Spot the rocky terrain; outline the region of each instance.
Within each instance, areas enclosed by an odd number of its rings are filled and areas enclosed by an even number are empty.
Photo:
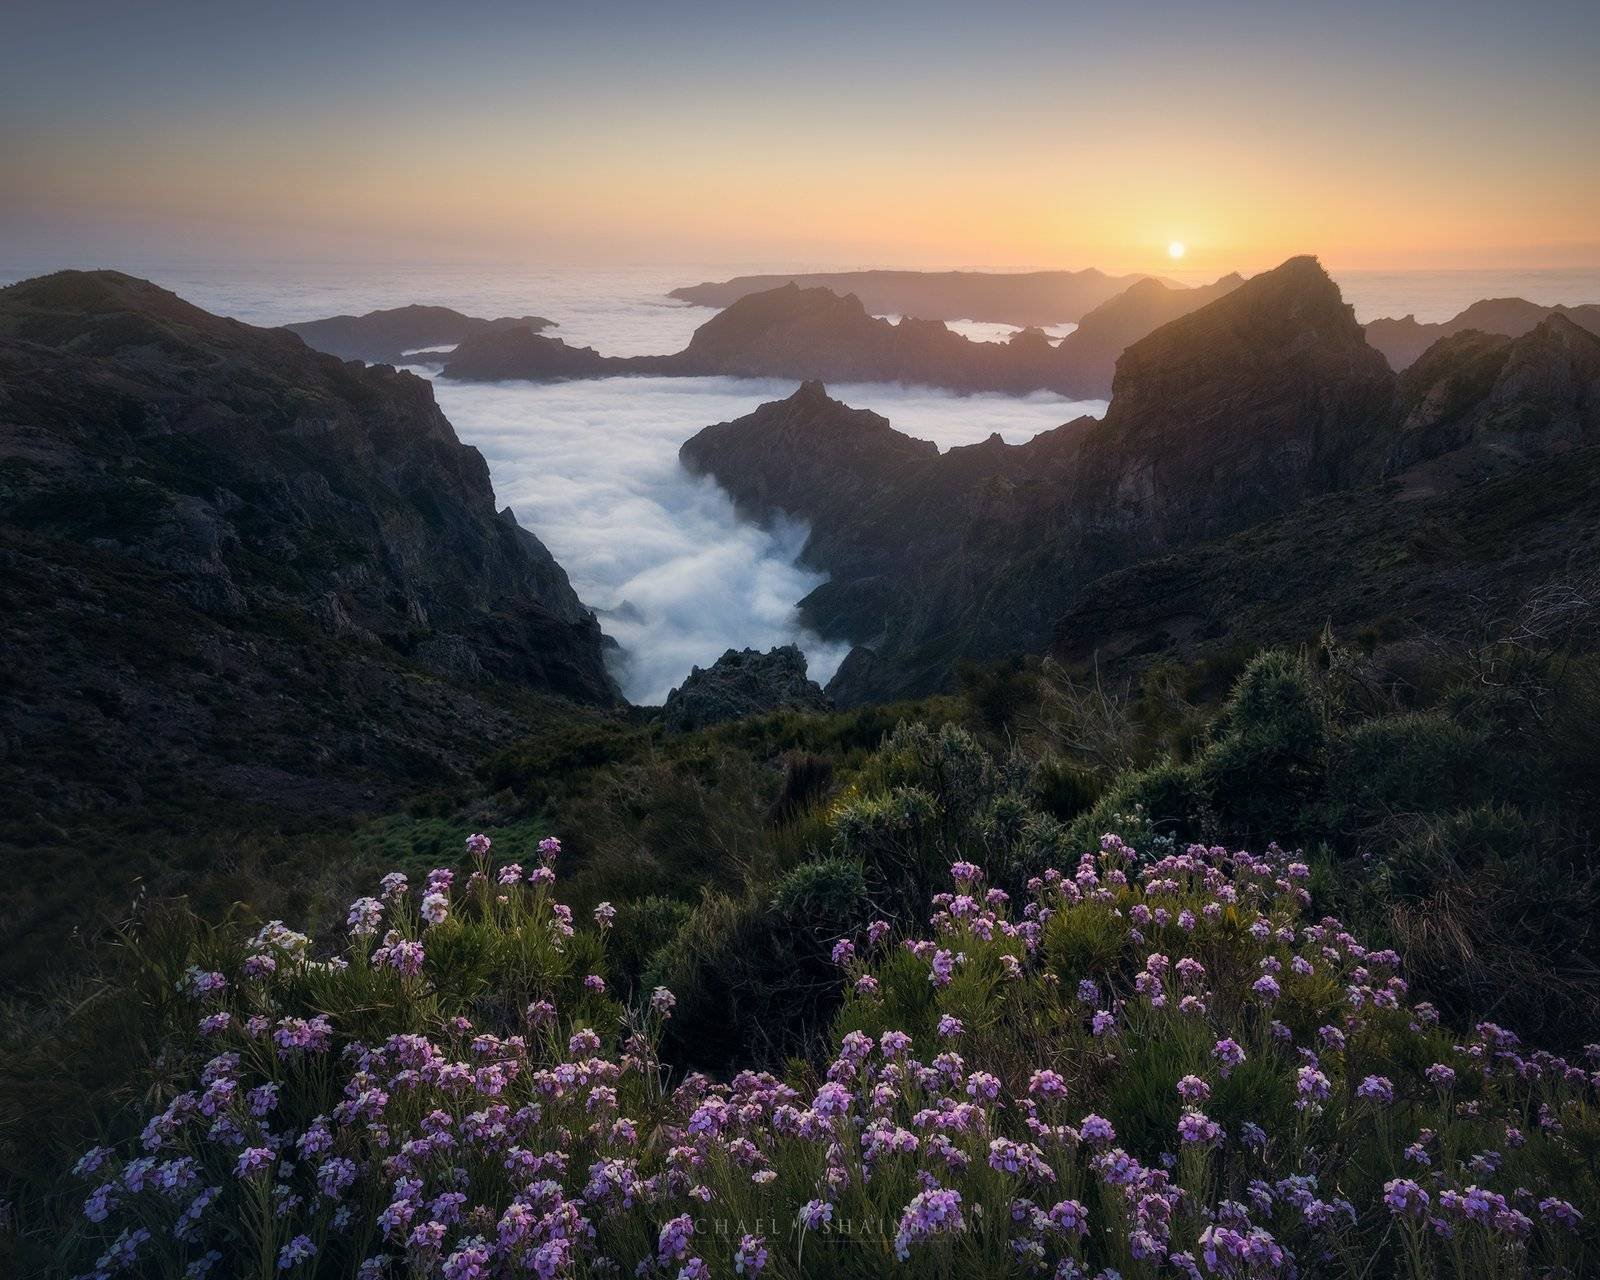
[[[709,668],[694,667],[682,686],[671,690],[663,706],[662,721],[668,733],[683,733],[779,709],[824,713],[833,706],[818,684],[808,678],[805,655],[794,645],[785,645],[763,653],[753,649],[728,650]]]
[[[1081,271],[1049,271],[1028,273],[934,272],[879,270],[739,276],[726,281],[672,289],[671,298],[721,309],[752,293],[765,292],[792,283],[804,288],[824,288],[839,294],[855,294],[871,314],[896,314],[940,320],[965,319],[1010,324],[1022,327],[1078,322],[1086,313],[1145,277],[1108,275],[1092,268]]]
[[[682,352],[661,356],[612,357],[516,326],[468,335],[444,363],[443,376],[460,380],[522,379],[548,381],[634,374],[689,376],[790,377],[804,380],[904,382],[971,392],[1026,393],[1043,389],[1081,398],[1108,396],[1115,360],[1126,347],[1163,324],[1199,308],[1237,286],[1237,276],[1195,290],[1175,289],[1148,278],[1086,315],[1079,330],[1055,344],[1038,328],[1023,329],[1005,343],[976,342],[952,331],[939,321],[905,317],[895,322],[874,316],[858,296],[790,283],[741,297],[698,328]]]
[[[1345,640],[1403,642],[1422,636],[1476,637],[1507,631],[1535,592],[1592,570],[1600,556],[1600,447],[1592,445],[1515,468],[1489,479],[1411,498],[1399,478],[1312,500],[1292,512],[1226,537],[1134,564],[1087,584],[1055,625],[1051,649],[1064,663],[1118,677],[1161,659],[1190,661],[1224,654],[1239,645],[1299,645],[1330,625]],[[1560,598],[1553,594],[1547,621],[1559,625]]]
[[[621,701],[605,667],[602,631],[545,547],[496,504],[484,458],[458,440],[424,380],[386,367],[365,367],[311,351],[296,335],[217,318],[148,283],[115,272],[65,272],[0,289],[0,613],[6,655],[0,767],[15,836],[37,811],[61,814],[148,799],[180,777],[183,790],[267,804],[351,809],[459,772],[548,698],[605,708]]]
[[[342,315],[281,326],[298,335],[311,348],[347,359],[356,359],[371,363],[400,364],[408,353],[435,348],[452,347],[470,335],[511,330],[536,332],[555,326],[556,322],[536,315],[487,319],[470,316],[446,307],[414,304],[396,308],[371,311],[359,316]]]
[[[1315,259],[1297,257],[1131,345],[1118,364],[1112,402],[1103,420],[1082,419],[1013,447],[998,439],[937,455],[896,434],[883,419],[833,402],[815,385],[734,423],[709,428],[685,444],[681,456],[689,469],[713,475],[745,508],[762,517],[781,510],[812,522],[802,558],[831,577],[800,604],[804,619],[823,634],[859,645],[827,689],[843,705],[945,688],[958,661],[1045,648],[1092,583],[1117,569],[1198,546],[1294,512],[1311,499],[1399,480],[1383,491],[1412,498],[1453,488],[1491,468],[1600,442],[1594,360],[1600,340],[1559,316],[1518,340],[1461,339],[1446,343],[1404,378],[1395,377]]]
[[[1532,330],[1550,315],[1559,314],[1591,332],[1600,333],[1600,304],[1542,306],[1520,298],[1480,299],[1448,321],[1437,323],[1419,323],[1411,314],[1400,319],[1380,318],[1365,325],[1368,342],[1382,352],[1396,371],[1405,370],[1441,339],[1470,330],[1516,338]]]

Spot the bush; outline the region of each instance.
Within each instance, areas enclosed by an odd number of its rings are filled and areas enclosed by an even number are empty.
[[[1194,766],[1164,763],[1120,777],[1091,810],[1072,824],[1067,833],[1067,846],[1079,849],[1094,847],[1102,834],[1111,833],[1142,842],[1157,834],[1171,838],[1178,834],[1198,836],[1210,823],[1207,799]]]
[[[848,804],[835,815],[833,849],[841,857],[861,865],[870,897],[883,914],[901,916],[926,899],[938,867],[947,860],[939,808],[928,793],[918,788],[898,787],[886,795],[865,797]]]
[[[1213,731],[1213,739],[1196,761],[1199,784],[1227,834],[1239,840],[1257,843],[1272,837],[1298,839],[1307,808],[1320,793],[1324,777],[1326,736],[1323,714],[1304,659],[1271,650],[1251,661],[1235,686]]]
[[[798,866],[781,878],[769,902],[750,894],[739,900],[708,892],[669,944],[656,954],[644,984],[669,986],[679,997],[678,1011],[668,1045],[681,1063],[721,1069],[737,1063],[775,1064],[808,1047],[826,1026],[839,1000],[831,956],[833,942],[863,922],[867,913],[866,886],[859,864],[837,856]]]
[[[1407,949],[1415,980],[1452,1014],[1498,1017],[1563,1048],[1584,1044],[1600,1021],[1600,877],[1584,852],[1574,856],[1545,843],[1536,825],[1518,810],[1503,806],[1481,806],[1402,824],[1383,863],[1368,876],[1363,895],[1364,916]]]
[[[778,882],[772,902],[772,909],[781,925],[803,929],[831,941],[864,923],[867,909],[867,888],[861,867],[852,860],[830,857],[795,867]]]
[[[1068,823],[1093,807],[1105,790],[1105,783],[1092,771],[1052,755],[1042,763],[1035,774],[1035,793],[1038,805],[1046,812],[1060,821]]]
[[[775,824],[792,822],[823,799],[832,783],[834,776],[834,764],[829,758],[809,752],[795,751],[785,756],[783,783],[778,796],[769,810],[768,820]]]
[[[1482,736],[1435,712],[1391,716],[1365,721],[1335,738],[1328,783],[1332,823],[1337,830],[1360,831],[1377,820],[1399,814],[1436,813],[1454,808],[1472,799],[1483,771],[1478,759],[1487,746]]]
[[[656,895],[621,902],[616,908],[616,925],[609,950],[610,970],[616,981],[626,989],[637,990],[653,958],[674,940],[692,913],[692,904]]]

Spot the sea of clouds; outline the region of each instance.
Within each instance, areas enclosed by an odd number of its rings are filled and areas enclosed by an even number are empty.
[[[740,518],[726,494],[711,479],[691,477],[678,463],[677,448],[702,427],[744,415],[762,403],[790,395],[797,384],[780,380],[626,377],[552,384],[435,382],[436,396],[461,438],[484,451],[501,504],[509,505],[566,568],[580,597],[600,611],[604,628],[623,647],[614,670],[631,702],[656,705],[697,665],[708,666],[727,649],[797,643],[806,654],[811,676],[825,684],[849,647],[824,641],[800,626],[795,605],[825,577],[795,563],[808,531],[796,522],[763,529]],[[1056,396],[959,396],[928,388],[865,384],[829,387],[838,399],[885,414],[897,428],[947,447],[979,441],[996,431],[1015,444],[1083,413],[1103,413],[1104,402],[1071,402]]]

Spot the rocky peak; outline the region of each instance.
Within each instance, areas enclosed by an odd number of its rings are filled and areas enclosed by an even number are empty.
[[[937,445],[896,432],[887,419],[868,410],[852,408],[830,397],[821,381],[808,380],[785,400],[770,402],[739,419],[705,428],[680,447],[680,461],[694,474],[712,474],[743,510],[762,520],[784,511],[814,519],[870,498],[910,470],[938,457]]]
[[[758,714],[787,709],[808,712],[826,712],[833,706],[818,684],[808,678],[806,657],[795,645],[785,645],[768,651],[728,649],[709,669],[694,667],[682,686],[670,692],[663,707],[663,723],[670,733],[686,732]]]
[[[1084,475],[1075,504],[1085,525],[1122,544],[1122,558],[1227,532],[1320,493],[1355,484],[1380,472],[1393,410],[1396,382],[1383,357],[1368,346],[1351,309],[1315,258],[1305,255],[1257,276],[1206,306],[1171,322],[1127,349],[1118,362],[1112,401],[1102,425],[1083,444]]]
[[[1174,288],[1154,278],[1146,277],[1085,315],[1075,331],[1063,338],[1055,357],[1063,378],[1077,394],[1101,396],[1110,395],[1117,360],[1125,349],[1162,326],[1192,312],[1233,291],[1244,281],[1235,273],[1207,285],[1190,289]]]

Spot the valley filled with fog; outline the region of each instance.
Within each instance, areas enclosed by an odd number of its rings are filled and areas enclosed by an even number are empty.
[[[629,377],[547,384],[435,382],[435,394],[462,439],[481,448],[490,465],[500,503],[510,505],[567,569],[581,598],[600,611],[603,627],[623,647],[614,671],[630,701],[657,704],[695,665],[708,666],[728,647],[762,648],[795,641],[806,652],[812,678],[826,683],[848,649],[799,630],[794,605],[824,578],[795,564],[807,531],[800,524],[765,530],[741,518],[712,479],[690,476],[678,463],[678,447],[705,425],[735,419],[794,390],[793,382],[750,379]],[[1075,402],[1043,393],[1025,397],[973,396],[887,384],[839,384],[829,394],[887,416],[896,428],[946,447],[975,443],[996,431],[1013,444],[1082,414],[1103,412],[1104,402]]]

